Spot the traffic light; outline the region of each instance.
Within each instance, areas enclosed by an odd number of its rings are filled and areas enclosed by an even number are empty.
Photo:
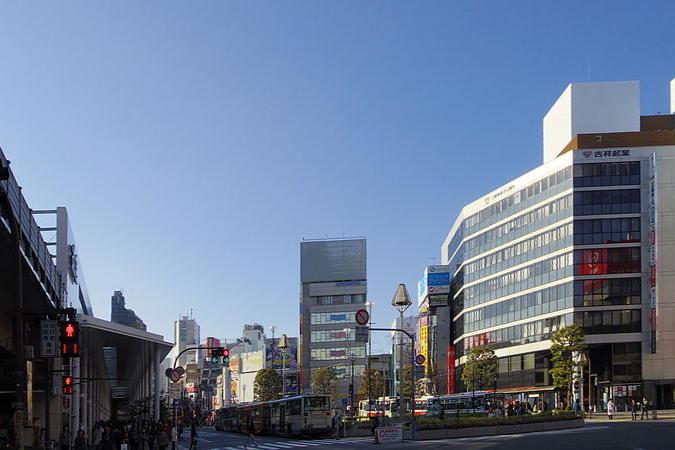
[[[230,352],[229,349],[225,348],[223,349],[222,350],[223,361],[223,366],[229,366],[229,356]]]
[[[80,331],[79,322],[72,320],[67,320],[60,324],[60,338],[61,357],[80,357],[80,347],[79,343],[80,339]]]
[[[62,380],[63,392],[64,395],[72,395],[73,393],[73,377],[71,376],[63,376]]]
[[[219,364],[220,360],[220,356],[222,358],[224,349],[222,347],[218,347],[211,350],[211,363],[214,364]]]

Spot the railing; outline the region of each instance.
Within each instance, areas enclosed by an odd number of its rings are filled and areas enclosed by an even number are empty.
[[[21,248],[28,262],[32,267],[48,298],[54,306],[65,304],[66,296],[65,287],[61,277],[57,271],[51,255],[38,226],[15,178],[10,167],[8,180],[0,181],[0,195],[6,195],[13,215],[17,219],[21,232]],[[0,162],[3,167],[9,167],[9,162],[0,148]]]

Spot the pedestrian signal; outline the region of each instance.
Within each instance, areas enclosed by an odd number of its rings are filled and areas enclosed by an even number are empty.
[[[73,393],[73,377],[71,376],[63,376],[62,382],[63,388],[63,394],[66,395],[72,395]]]
[[[80,329],[78,321],[68,320],[60,324],[60,341],[61,357],[80,357]]]

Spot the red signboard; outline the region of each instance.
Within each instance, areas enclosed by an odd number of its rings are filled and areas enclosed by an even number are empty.
[[[449,345],[447,352],[447,394],[455,393],[455,349],[454,345]]]
[[[608,263],[607,261],[608,257],[606,247],[601,249],[591,249],[583,251],[583,262],[579,268],[579,275],[591,275],[608,274]]]

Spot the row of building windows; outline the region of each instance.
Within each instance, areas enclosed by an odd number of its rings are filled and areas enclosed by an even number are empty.
[[[572,275],[573,257],[571,252],[541,261],[465,288],[465,305],[469,307],[524,290],[532,288],[567,277]]]
[[[543,194],[549,197],[563,191],[571,186],[571,183],[564,183],[572,178],[572,167],[567,167],[551,175],[545,177],[489,206],[469,217],[464,222],[464,227],[467,231],[467,234],[471,234],[516,212],[537,203]]]
[[[354,304],[358,304],[365,303],[366,299],[366,294],[354,294],[352,295],[342,295],[320,296],[315,297],[315,305],[331,305]]]
[[[616,333],[641,332],[641,311],[638,309],[630,310],[594,311],[574,312],[575,323],[584,328],[585,334],[601,334]]]
[[[640,189],[620,189],[618,190],[590,191],[582,191],[574,192],[574,215],[592,215],[613,214],[640,213]]]
[[[349,341],[353,341],[355,333],[349,333],[343,330],[319,330],[317,331],[311,331],[311,337],[310,335],[311,342],[326,342]]]
[[[631,161],[629,162],[606,162],[600,163],[578,164],[574,165],[574,187],[580,187],[601,186],[624,185],[638,185],[641,183],[640,178],[640,161]]]
[[[478,309],[467,312],[463,315],[463,326],[460,322],[462,318],[454,323],[456,332],[462,331],[458,335],[508,323],[573,307],[573,286],[572,281],[513,298]]]
[[[350,378],[352,373],[352,365],[337,365],[331,367],[337,379],[341,379]],[[353,367],[355,377],[360,377],[364,375],[365,369],[365,365],[355,364]]]
[[[312,360],[333,360],[353,358],[359,359],[360,358],[365,358],[366,354],[365,346],[361,346],[357,347],[343,347],[321,348],[315,348],[310,350],[310,356]]]
[[[466,265],[464,269],[465,281],[469,282],[500,271],[512,266],[520,264],[529,260],[543,256],[564,248],[572,244],[572,240],[573,228],[572,223],[568,223],[519,242],[483,257]]]
[[[612,279],[603,279],[581,280],[575,281],[575,293],[574,306],[595,306],[626,305],[641,304],[641,278],[636,277],[634,278]]]
[[[552,224],[566,217],[570,216],[572,208],[572,196],[568,195],[541,206],[525,214],[515,217],[500,225],[468,240],[465,245],[466,258],[470,258],[520,237],[534,232],[537,230]]]
[[[596,275],[626,273],[639,273],[641,270],[641,249],[638,247],[623,247],[621,248],[604,248],[575,250],[574,254],[575,266],[575,271],[577,275]]]
[[[574,220],[574,245],[580,245],[633,242],[639,242],[641,238],[640,232],[641,228],[640,217],[633,218],[622,218],[600,219],[578,220]]]
[[[489,345],[494,349],[507,347],[541,341],[549,339],[554,332],[563,327],[573,323],[573,318],[571,313],[558,316],[534,321],[479,334],[464,338],[455,348],[461,357],[471,348],[480,345]]]
[[[348,323],[355,321],[355,312],[351,311],[349,312],[332,312],[316,313],[312,313],[310,317],[311,323],[313,325],[329,324]]]

